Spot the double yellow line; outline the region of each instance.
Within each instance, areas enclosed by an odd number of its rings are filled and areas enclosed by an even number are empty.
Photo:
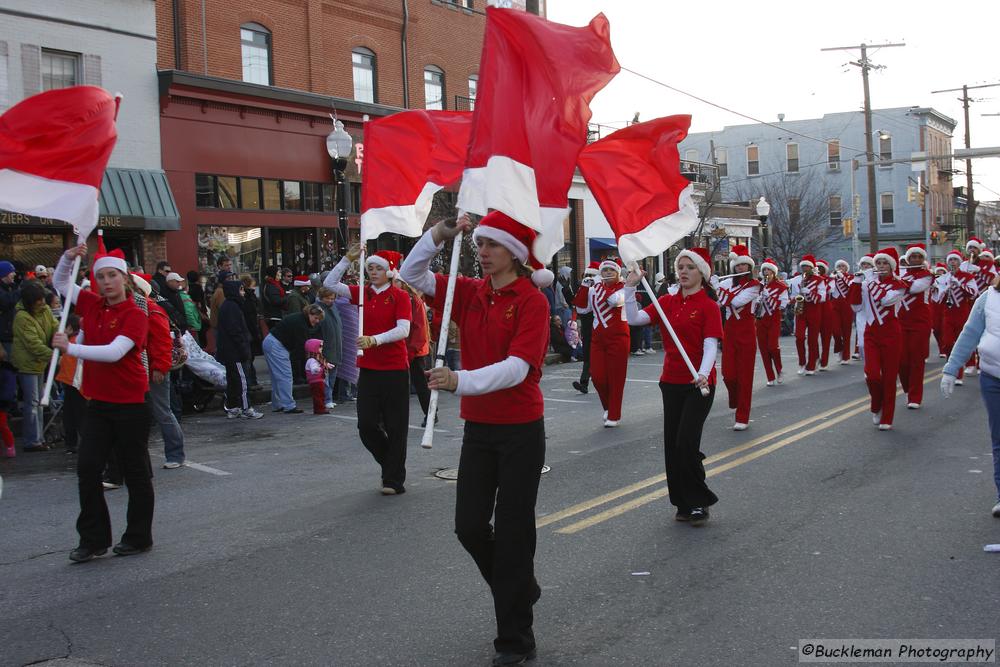
[[[812,416],[745,443],[708,457],[703,461],[706,467],[752,449],[776,439],[781,439],[725,463],[706,469],[706,477],[712,477],[759,458],[857,415],[869,410],[869,398],[865,397]],[[536,527],[540,528],[586,512],[632,494],[643,489],[666,482],[665,474],[660,474],[632,484],[539,518],[536,522]],[[653,491],[559,528],[555,532],[562,534],[573,534],[668,496],[668,490],[665,485]],[[924,384],[936,381],[943,373],[939,370],[925,377]],[[820,423],[810,427],[815,421]],[[781,437],[793,432],[789,437]]]

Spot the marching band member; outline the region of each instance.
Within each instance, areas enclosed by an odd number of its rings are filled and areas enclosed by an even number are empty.
[[[932,332],[937,346],[939,350],[939,358],[947,358],[947,355],[942,352],[942,340],[943,324],[942,320],[944,308],[942,302],[935,298],[936,290],[932,288],[929,292],[928,306],[931,314],[932,328]],[[933,270],[933,278],[935,282],[940,277],[948,273],[947,266],[941,262],[937,262]]]
[[[719,306],[725,310],[727,316],[724,325],[722,373],[729,397],[729,407],[736,410],[734,430],[740,431],[748,429],[756,352],[757,345],[753,304],[761,292],[760,282],[753,278],[752,271],[755,264],[746,246],[736,245],[731,254],[730,268],[735,273],[747,273],[720,281],[714,281],[718,296]]]
[[[402,256],[397,251],[383,250],[367,257],[365,261],[369,284],[365,288],[363,311],[363,334],[358,339],[358,346],[365,353],[356,360],[360,371],[357,401],[358,430],[362,442],[381,468],[381,493],[388,496],[405,493],[406,449],[409,424],[409,359],[406,342],[409,335],[412,312],[410,294],[392,283]],[[323,285],[356,305],[360,304],[361,286],[341,284],[341,278],[349,266],[360,257],[360,246],[355,243],[327,276]]]
[[[801,274],[790,281],[791,292],[795,302],[795,334],[799,365],[798,375],[815,375],[819,353],[819,337],[822,318],[822,304],[826,295],[826,282],[814,273],[816,266],[816,259],[812,254],[805,254],[799,262]]]
[[[925,365],[929,350],[929,342],[932,325],[931,314],[928,304],[929,289],[932,285],[933,277],[926,267],[926,249],[924,244],[918,243],[909,245],[903,257],[904,264],[900,269],[900,279],[906,286],[906,293],[901,301],[898,316],[900,321],[902,336],[901,353],[899,363],[899,377],[901,386],[907,394],[907,409],[919,409],[922,403]]]
[[[664,341],[664,365],[659,384],[664,408],[664,450],[666,475],[670,491],[669,500],[677,509],[675,519],[696,526],[704,525],[709,519],[709,507],[719,499],[707,486],[700,444],[703,427],[714,400],[716,375],[714,366],[718,348],[718,339],[724,337],[720,311],[708,281],[711,276],[711,260],[706,248],[683,249],[674,260],[674,267],[681,290],[676,294],[662,296],[657,300],[699,376],[696,382],[661,321],[653,303],[640,311],[634,297],[634,290],[642,275],[641,269],[630,275],[626,295],[626,308],[629,324],[641,327],[655,321],[660,323],[661,336]],[[700,394],[703,387],[710,389],[707,397]]]
[[[863,364],[864,340],[864,331],[868,321],[864,309],[855,312],[855,351],[852,358],[861,359]],[[858,260],[858,272],[870,271],[874,271],[874,258],[870,255],[865,255]]]
[[[630,346],[630,332],[623,308],[625,297],[621,275],[622,268],[620,260],[609,258],[602,261],[599,266],[601,280],[587,290],[586,296],[580,293],[574,305],[594,315],[591,345],[591,378],[604,409],[604,427],[617,427],[621,419],[621,410]]]
[[[975,275],[980,294],[986,292],[992,284],[997,272],[994,263],[994,254],[988,249],[984,249],[979,253],[977,264],[979,270]]]
[[[871,410],[874,424],[882,431],[891,430],[895,406],[896,380],[899,369],[901,330],[897,317],[898,305],[906,293],[906,285],[895,277],[895,271],[898,265],[898,255],[895,247],[887,247],[874,255],[875,272],[864,271],[864,276],[856,276],[851,286],[850,301],[856,309],[866,311],[868,324],[865,329],[865,343],[864,364],[866,380],[871,398]]]
[[[934,298],[943,304],[942,323],[942,341],[941,352],[946,355],[950,354],[952,348],[965,323],[971,309],[971,305],[978,293],[974,275],[962,270],[963,258],[961,251],[955,249],[946,256],[947,273],[936,279]],[[959,369],[956,385],[963,385],[964,369]]]
[[[590,375],[590,355],[594,315],[586,308],[581,308],[574,306],[577,315],[579,330],[583,345],[583,354],[580,380],[572,383],[574,388],[581,393],[585,394],[589,393]],[[587,293],[599,275],[599,261],[592,261],[584,271],[584,277],[574,299],[567,299],[567,303],[574,304],[577,299],[585,300]]]
[[[461,416],[465,421],[456,496],[455,531],[461,544],[471,555],[492,592],[497,624],[494,665],[520,664],[535,657],[532,608],[542,593],[534,576],[534,557],[536,545],[535,504],[545,453],[544,403],[539,383],[549,342],[549,304],[538,288],[552,283],[553,277],[530,252],[536,232],[495,210],[482,219],[473,234],[485,279],[458,277],[454,295],[453,314],[462,333],[462,371],[436,368],[429,372],[429,388],[453,392],[461,397]],[[448,277],[428,271],[431,260],[444,243],[472,226],[464,215],[457,223],[438,222],[415,244],[402,268],[402,278],[442,310],[446,296]]]
[[[783,376],[779,342],[784,311],[789,302],[788,286],[778,278],[778,266],[774,259],[768,258],[760,265],[763,282],[755,307],[757,340],[761,358],[767,379],[767,386],[783,383]]]
[[[818,258],[816,265],[817,274],[823,280],[825,287],[825,296],[820,305],[821,318],[820,325],[820,348],[819,371],[828,371],[831,341],[839,340],[839,329],[834,310],[834,279],[830,275],[828,261]],[[839,350],[834,342],[834,349],[835,355]]]
[[[845,365],[850,364],[851,352],[851,335],[854,318],[854,313],[847,298],[849,290],[853,277],[850,273],[850,265],[846,260],[840,259],[835,264],[835,271],[832,280],[835,327],[835,333],[838,337],[834,349],[835,353],[838,349],[841,355],[840,364]]]
[[[986,248],[986,244],[976,237],[970,237],[966,244],[966,251],[968,258],[963,260],[960,269],[964,272],[974,274],[978,273],[980,269],[979,262],[979,258],[980,252]]]

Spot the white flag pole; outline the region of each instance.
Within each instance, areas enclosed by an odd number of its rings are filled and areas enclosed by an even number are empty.
[[[696,383],[699,375],[673,329],[660,304],[654,292],[643,273],[641,280],[642,284],[649,296],[663,324],[693,377]],[[706,387],[701,387],[700,389],[702,396],[709,396],[710,390]]]
[[[434,368],[439,368],[444,365],[448,339],[448,331],[457,280],[459,259],[462,241],[464,234],[460,232],[453,241],[447,288],[440,326],[438,345]],[[430,449],[433,445],[433,434],[439,396],[439,390],[432,390],[427,414],[425,430],[421,442],[421,448]],[[466,213],[459,210],[457,220],[460,220]]]
[[[65,292],[64,300],[57,332],[64,333],[70,311],[77,276],[81,263],[81,256],[75,256]],[[50,402],[50,395],[58,365],[60,350],[54,346],[42,397],[40,401],[40,406],[47,407]],[[97,234],[101,235],[103,231],[99,230]]]
[[[360,248],[359,293],[358,320],[358,336],[364,336],[364,311],[365,289],[365,277],[366,273],[365,260],[365,244],[362,244]],[[364,350],[358,346],[356,353],[358,357],[363,356]]]

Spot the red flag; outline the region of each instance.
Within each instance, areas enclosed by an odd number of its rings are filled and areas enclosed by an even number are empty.
[[[467,162],[457,208],[484,215],[491,209],[499,210],[539,233],[534,245],[535,256],[545,263],[563,245],[562,224],[568,214],[568,196],[577,157],[586,142],[591,99],[621,70],[611,47],[608,20],[600,13],[585,27],[572,27],[554,23],[526,12],[488,7],[484,44],[480,64],[480,76]]]
[[[77,86],[49,91],[25,99],[0,116],[0,208],[35,216],[58,219],[73,225],[80,239],[85,239],[96,226],[98,218],[98,195],[104,172],[117,138],[115,123],[117,100],[100,87]]]
[[[412,237],[420,236],[431,207],[433,195],[442,188],[453,184],[461,178],[472,124],[472,112],[458,112],[413,110],[403,112],[368,122],[365,126],[365,176],[362,185],[361,242],[376,238],[385,231]]]
[[[698,209],[693,199],[693,186],[680,172],[679,144],[687,135],[691,119],[690,115],[675,115],[629,126],[587,146],[580,154],[578,162],[587,184],[605,215],[616,237],[620,255],[627,261],[635,261],[660,254],[698,226]]]

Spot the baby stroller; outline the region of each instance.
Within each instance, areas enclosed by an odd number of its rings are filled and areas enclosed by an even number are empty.
[[[224,394],[226,382],[225,367],[203,350],[189,333],[185,332],[181,339],[187,354],[187,359],[179,374],[180,378],[178,386],[184,409],[200,413],[207,409],[217,394]]]

